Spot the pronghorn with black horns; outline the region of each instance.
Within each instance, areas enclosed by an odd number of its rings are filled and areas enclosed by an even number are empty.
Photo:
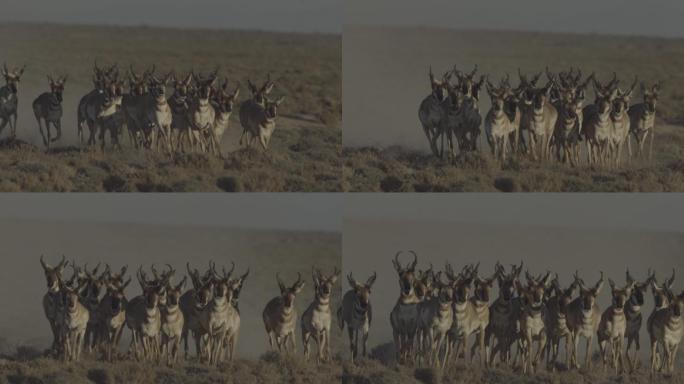
[[[453,310],[452,306],[453,288],[450,283],[446,283],[442,281],[442,272],[440,271],[435,276],[433,281],[436,296],[429,296],[418,304],[418,319],[417,326],[419,334],[417,341],[418,345],[419,363],[421,359],[427,359],[428,363],[442,369],[446,366],[446,353],[440,361],[440,352],[447,338],[447,334],[453,323]]]
[[[611,118],[613,131],[612,140],[614,163],[616,167],[620,165],[622,158],[622,152],[624,144],[627,143],[628,155],[628,161],[631,157],[631,142],[629,137],[631,121],[628,112],[632,93],[637,84],[638,80],[636,76],[630,89],[624,92],[618,88],[617,96],[613,103],[610,116]]]
[[[233,262],[231,268],[228,272],[224,267],[222,270],[222,276],[219,276],[215,269],[212,265],[213,283],[214,290],[212,299],[200,314],[200,321],[208,337],[205,349],[205,353],[210,364],[218,364],[223,348],[229,315],[234,308],[232,305],[232,291],[229,287],[230,278],[235,268],[235,264]]]
[[[118,285],[115,280],[108,278],[106,282],[107,293],[99,304],[98,311],[98,316],[100,320],[100,326],[98,338],[103,345],[104,349],[104,357],[106,361],[111,362],[113,361],[126,321],[126,314],[127,300],[125,296],[125,290],[131,281],[131,277],[127,281]]]
[[[526,271],[527,284],[525,285],[517,281],[517,288],[520,298],[520,309],[516,323],[519,328],[518,343],[523,363],[522,368],[523,375],[529,371],[534,372],[538,364],[543,357],[545,350],[547,339],[547,331],[544,319],[546,308],[546,294],[551,282],[549,271],[542,277],[533,277]],[[537,352],[533,354],[533,344],[536,340],[538,344]]]
[[[608,355],[608,346],[610,345],[612,354],[610,364],[615,370],[616,374],[624,372],[625,365],[624,360],[623,342],[626,335],[627,321],[624,309],[627,302],[631,296],[634,282],[628,282],[624,288],[618,288],[613,280],[609,278],[609,283],[611,288],[612,304],[602,314],[597,333],[597,338],[602,358],[604,371],[607,367],[609,362]]]
[[[146,114],[145,107],[148,102],[149,84],[150,77],[154,74],[156,68],[154,65],[151,69],[145,70],[140,76],[135,70],[131,64],[129,71],[129,92],[123,95],[121,105],[131,144],[136,148],[144,145],[144,136],[146,120]]]
[[[159,308],[162,295],[166,297],[166,283],[162,281],[148,280],[141,266],[136,274],[142,291],[142,295],[136,296],[128,303],[126,313],[126,324],[132,333],[131,345],[134,356],[139,360],[157,360],[160,355],[160,350],[159,341],[161,326],[161,316]]]
[[[414,359],[414,339],[416,334],[418,314],[417,308],[418,300],[414,288],[416,276],[415,275],[415,270],[417,263],[417,256],[414,251],[409,251],[413,256],[413,261],[403,267],[398,259],[399,255],[403,252],[398,251],[392,261],[394,267],[398,275],[400,291],[399,297],[393,309],[390,314],[390,321],[393,331],[393,338],[395,347],[397,363],[408,363]]]
[[[314,292],[315,296],[314,300],[304,312],[301,319],[302,337],[305,360],[309,359],[309,343],[311,338],[316,343],[317,347],[316,362],[330,361],[332,357],[330,351],[331,308],[330,303],[333,287],[339,277],[340,271],[336,267],[331,275],[327,275],[323,273],[318,269],[312,269],[312,277],[314,284]]]
[[[474,279],[474,271],[476,267],[469,265],[465,266],[461,272],[456,276],[450,264],[446,263],[445,273],[453,289],[453,309],[454,317],[451,328],[448,332],[448,336],[445,360],[447,363],[451,353],[456,360],[462,353],[466,362],[468,362],[468,355],[467,340],[469,336],[479,330],[479,318],[476,312],[470,297],[471,285]]]
[[[184,289],[187,277],[184,277],[178,285],[172,285],[167,282],[166,291],[166,305],[160,306],[161,318],[161,356],[166,358],[167,363],[170,367],[177,362],[184,325],[184,317],[179,305],[183,288]]]
[[[524,266],[522,260],[519,266],[512,265],[509,273],[506,273],[505,269],[498,261],[495,266],[495,274],[499,289],[499,295],[489,308],[490,317],[489,322],[485,330],[485,344],[488,346],[492,345],[492,337],[496,338],[496,343],[491,348],[489,359],[490,364],[493,364],[496,355],[500,353],[500,361],[506,364],[510,364],[510,353],[511,347],[516,340],[514,335],[515,331],[516,311],[519,309],[515,299],[516,283]]]
[[[627,343],[625,351],[626,357],[632,371],[638,368],[639,362],[638,354],[640,349],[640,339],[639,335],[641,330],[642,320],[641,308],[645,302],[645,295],[651,283],[655,277],[655,272],[649,269],[647,279],[643,282],[638,282],[633,278],[628,269],[626,272],[626,283],[633,283],[633,288],[630,297],[625,305],[625,316],[627,322],[625,336]],[[634,344],[634,352],[632,356],[629,355],[632,344]]]
[[[656,107],[661,87],[660,81],[649,88],[642,82],[641,89],[643,96],[643,102],[631,106],[628,111],[629,116],[631,121],[630,126],[630,130],[635,139],[637,146],[637,156],[644,156],[644,146],[650,134],[648,158],[650,161],[652,158],[655,123]]]
[[[502,161],[506,161],[506,152],[509,138],[517,136],[517,132],[520,124],[521,115],[520,110],[516,104],[510,105],[507,101],[511,94],[508,76],[501,81],[497,88],[487,79],[486,88],[491,100],[491,107],[485,118],[485,133],[494,158]],[[513,107],[512,111],[507,110],[508,107]]]
[[[77,111],[77,131],[81,145],[84,141],[84,130],[87,125],[89,132],[87,145],[94,145],[96,142],[96,134],[98,130],[97,122],[99,113],[106,98],[105,92],[111,84],[118,81],[118,69],[116,63],[108,68],[104,69],[99,68],[95,62],[93,70],[94,72],[93,81],[94,89],[85,95],[80,99]]]
[[[448,106],[446,102],[448,95],[447,87],[453,72],[448,71],[444,74],[441,80],[437,80],[434,75],[430,65],[429,74],[429,78],[431,89],[431,94],[424,98],[420,105],[418,113],[419,119],[423,127],[424,132],[428,140],[432,153],[436,156],[442,157],[437,148],[437,138],[442,135],[440,128]]]
[[[148,83],[149,89],[149,94],[147,98],[147,104],[145,108],[145,125],[144,127],[146,139],[146,147],[153,148],[158,151],[162,149],[168,153],[172,152],[171,143],[171,126],[173,118],[171,109],[167,101],[166,90],[171,78],[171,74],[168,74],[161,79],[154,75],[150,75]]]
[[[561,340],[565,339],[565,363],[566,367],[570,367],[570,362],[573,343],[573,337],[572,332],[568,324],[568,310],[570,305],[573,300],[573,296],[579,285],[579,281],[575,278],[568,288],[562,289],[559,283],[557,273],[551,284],[552,290],[554,295],[548,299],[546,306],[546,313],[545,320],[547,336],[547,346],[546,350],[547,360],[547,367],[555,371],[559,353]]]
[[[593,287],[587,288],[575,271],[574,278],[578,281],[580,288],[580,293],[579,297],[572,301],[568,309],[567,317],[568,325],[573,335],[573,344],[571,358],[571,363],[574,367],[579,368],[578,357],[578,353],[580,337],[586,338],[586,346],[585,365],[587,369],[591,369],[592,353],[592,342],[598,328],[601,317],[601,313],[597,302],[597,298],[603,284],[603,272],[601,272],[601,277]]]
[[[586,142],[588,154],[588,161],[589,165],[598,164],[606,165],[612,154],[611,148],[613,129],[613,125],[611,117],[612,105],[618,95],[618,91],[617,86],[619,81],[615,72],[613,78],[606,87],[593,77],[592,80],[596,96],[594,104],[583,107],[582,136]]]
[[[651,324],[655,315],[659,310],[667,308],[670,304],[672,300],[672,288],[675,278],[675,271],[674,267],[670,278],[665,280],[662,285],[659,285],[654,273],[650,284],[654,301],[654,307],[647,321],[647,330],[651,328]],[[656,351],[655,359],[659,369],[661,368],[662,358],[660,351]]]
[[[337,317],[340,330],[347,326],[350,345],[351,359],[353,364],[358,355],[359,337],[361,333],[362,351],[362,356],[365,357],[367,352],[367,341],[372,320],[372,307],[370,301],[371,290],[378,274],[374,272],[363,285],[355,280],[350,272],[347,277],[349,283],[352,289],[348,290],[343,297],[341,306],[337,309]]]
[[[16,126],[18,114],[18,99],[17,95],[18,89],[18,85],[27,65],[25,65],[21,68],[15,68],[10,71],[5,63],[3,64],[2,73],[6,83],[3,87],[0,87],[0,134],[5,127],[9,122],[10,128],[10,138],[16,138]]]
[[[533,159],[544,161],[549,159],[551,141],[558,117],[558,111],[552,104],[550,100],[551,91],[555,87],[556,79],[552,76],[543,88],[530,88],[524,93],[525,103],[528,107],[523,110],[521,122],[528,130],[530,142],[530,148]]]
[[[262,316],[270,347],[274,350],[277,348],[279,352],[287,352],[287,343],[290,342],[291,346],[291,353],[296,354],[295,328],[298,315],[294,303],[297,293],[298,295],[306,284],[301,278],[301,274],[298,272],[298,279],[289,287],[282,281],[278,273],[276,273],[276,279],[278,283],[280,291],[280,295],[270,300],[267,304],[263,311]]]
[[[684,336],[684,320],[683,316],[684,308],[684,290],[677,297],[668,288],[668,294],[670,298],[669,306],[656,310],[648,323],[648,330],[650,339],[651,359],[651,378],[655,375],[656,371],[664,368],[665,373],[672,374],[674,371],[674,365],[679,344]],[[659,344],[664,352],[664,359],[661,367],[660,359],[657,352],[657,345]]]
[[[61,290],[64,303],[64,307],[61,312],[62,318],[61,323],[63,361],[78,361],[84,345],[84,338],[89,319],[89,311],[81,302],[81,298],[79,293],[87,282],[83,280],[77,279],[78,274],[78,270],[76,266],[72,265],[74,272],[70,280],[62,282]]]
[[[36,118],[44,145],[49,149],[51,143],[60,139],[61,135],[61,119],[63,111],[62,108],[64,85],[67,79],[67,75],[58,78],[55,82],[51,76],[47,76],[50,88],[50,92],[44,92],[35,99],[32,104],[34,115]],[[52,137],[51,132],[51,125],[56,131],[56,136]],[[45,124],[45,133],[43,129],[43,120]]]
[[[216,114],[213,128],[213,132],[210,136],[209,149],[217,156],[221,157],[221,141],[226,130],[228,129],[230,121],[230,117],[233,111],[240,89],[238,85],[232,93],[228,91],[228,80],[225,79],[220,89],[216,91],[215,100],[215,104]]]
[[[45,315],[48,320],[53,336],[53,340],[51,350],[52,353],[58,353],[61,348],[61,319],[62,301],[61,299],[62,277],[64,269],[67,263],[65,256],[62,256],[62,260],[54,267],[52,267],[44,261],[43,254],[40,258],[40,263],[43,269],[47,285],[47,291],[43,297],[42,303]]]
[[[184,323],[182,336],[184,345],[184,355],[187,361],[189,356],[188,339],[189,333],[192,333],[195,343],[195,353],[200,361],[205,360],[209,357],[204,354],[204,348],[201,344],[203,338],[206,333],[201,321],[201,315],[213,298],[214,282],[212,271],[214,263],[210,262],[208,271],[201,277],[197,269],[191,269],[189,263],[186,264],[187,270],[192,282],[193,288],[187,291],[181,296],[179,304],[184,316]]]
[[[276,127],[275,120],[278,114],[278,108],[284,100],[284,95],[274,101],[268,99],[268,96],[274,87],[275,83],[270,78],[270,73],[268,78],[261,88],[258,88],[248,80],[248,85],[252,93],[252,98],[244,101],[240,106],[239,117],[243,130],[239,142],[242,146],[245,134],[249,134],[246,143],[247,147],[251,146],[254,141],[258,140],[264,150],[267,150],[272,135]]]
[[[208,151],[207,147],[212,140],[215,141],[213,128],[215,123],[216,113],[215,109],[211,102],[214,90],[214,85],[218,80],[218,68],[206,78],[200,75],[195,76],[195,80],[198,88],[196,97],[188,110],[191,133],[191,145],[202,152]]]
[[[172,133],[171,138],[174,151],[185,151],[190,150],[191,131],[190,130],[189,110],[192,102],[191,98],[195,92],[193,81],[193,73],[191,72],[184,78],[179,78],[173,73],[171,83],[174,89],[173,94],[169,97],[167,101],[171,109],[172,115]]]

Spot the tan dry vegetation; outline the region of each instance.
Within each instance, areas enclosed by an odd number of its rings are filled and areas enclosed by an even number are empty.
[[[274,33],[254,31],[188,30],[162,28],[73,26],[46,24],[0,23],[0,46],[4,47],[0,59],[12,66],[27,63],[26,72],[19,87],[18,143],[0,145],[1,191],[100,191],[107,190],[142,191],[332,191],[341,189],[341,128],[341,37],[330,35]],[[103,154],[94,149],[82,152],[76,149],[76,107],[80,97],[92,88],[92,67],[96,58],[101,65],[118,62],[123,72],[131,63],[138,71],[155,64],[159,74],[174,69],[182,74],[192,70],[206,73],[218,66],[221,76],[228,76],[231,88],[241,84],[241,100],[248,96],[247,79],[262,82],[268,73],[277,81],[273,95],[286,95],[268,153],[258,150],[240,150],[238,144],[241,128],[235,111],[222,143],[225,161],[201,155],[181,155],[171,158],[155,154],[139,153],[126,146],[122,153],[111,151]],[[30,109],[32,100],[47,89],[46,74],[69,74],[64,96],[63,136],[53,154],[44,155],[37,125]],[[7,126],[2,137],[10,130]]]
[[[267,353],[256,359],[237,358],[234,362],[221,364],[217,368],[190,362],[184,362],[173,368],[129,361],[118,362],[113,364],[94,361],[82,361],[65,365],[53,359],[38,357],[13,357],[0,360],[0,383],[83,384],[146,383],[178,384],[182,383],[205,384],[270,384],[293,383],[311,384],[340,382],[342,370],[338,362],[318,366],[314,363],[307,363],[300,357],[279,355],[275,353]]]
[[[345,29],[344,55],[355,57],[345,62],[345,98],[343,150],[344,164],[344,189],[351,191],[574,191],[684,191],[684,78],[678,68],[684,63],[684,51],[681,39],[560,34],[525,32],[463,31],[440,29],[353,27]],[[431,157],[417,114],[419,103],[429,92],[427,69],[430,64],[437,74],[451,68],[455,63],[461,70],[469,70],[478,63],[480,73],[489,74],[494,81],[508,72],[517,85],[517,67],[526,73],[542,71],[547,64],[554,72],[572,66],[581,68],[586,76],[594,70],[599,79],[605,79],[615,70],[626,87],[636,75],[648,84],[662,79],[664,86],[659,100],[653,163],[638,161],[615,170],[589,168],[585,165],[575,168],[556,163],[541,164],[525,159],[514,159],[501,164],[492,160],[487,144],[481,138],[478,153],[459,157],[452,163]],[[480,109],[483,116],[489,108],[489,97],[483,91]],[[633,103],[639,102],[642,94],[637,90]],[[586,101],[593,101],[591,90]]]

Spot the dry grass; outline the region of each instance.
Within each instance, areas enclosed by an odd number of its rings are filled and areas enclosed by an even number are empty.
[[[590,192],[669,192],[684,191],[684,127],[671,126],[662,128],[654,146],[654,162],[634,161],[616,170],[590,167],[586,165],[572,167],[555,162],[543,164],[526,159],[510,159],[504,164],[499,163],[485,153],[471,153],[460,156],[452,162],[438,159],[423,152],[399,147],[391,147],[386,149],[370,148],[347,148],[343,149],[345,189],[352,191],[416,192],[445,192],[449,191],[472,192]]]
[[[214,367],[210,367],[192,362],[182,362],[172,368],[161,365],[128,361],[122,361],[111,364],[92,360],[86,360],[74,363],[64,364],[51,358],[14,356],[0,360],[0,383],[22,384],[26,383],[63,384],[161,383],[167,384],[184,383],[259,384],[306,383],[316,384],[340,382],[342,373],[341,365],[336,361],[318,366],[311,362],[307,363],[299,357],[281,355],[274,353],[266,353],[256,360],[240,359]]]
[[[329,129],[303,128],[299,129],[281,129],[273,138],[269,151],[265,153],[259,149],[241,149],[227,154],[223,160],[204,154],[179,154],[172,157],[152,152],[137,151],[130,148],[121,151],[108,151],[104,153],[97,148],[82,150],[77,147],[63,147],[49,154],[31,144],[4,141],[0,143],[0,191],[89,191],[146,192],[225,191],[229,192],[252,191],[337,191],[341,189],[340,152],[340,129]]]
[[[341,37],[330,35],[273,33],[253,31],[186,30],[138,27],[109,27],[0,23],[0,44],[3,48],[2,57],[11,66],[27,63],[27,69],[19,88],[19,119],[17,132],[20,143],[0,142],[0,191],[339,191],[341,187]],[[122,153],[110,151],[104,154],[94,149],[80,151],[76,146],[76,108],[79,98],[91,89],[92,66],[96,58],[102,65],[117,61],[125,71],[130,63],[139,71],[154,64],[160,74],[174,69],[183,73],[190,70],[205,72],[219,66],[220,76],[228,76],[232,87],[241,84],[241,100],[247,97],[246,80],[262,82],[269,73],[276,82],[274,95],[286,95],[268,153],[237,148],[241,129],[236,112],[222,142],[225,161],[202,155],[179,155],[171,158],[153,153],[142,153],[126,147]],[[69,73],[64,98],[63,137],[52,154],[43,153],[36,124],[30,109],[33,98],[47,90],[46,76],[50,73]],[[6,138],[9,127],[1,135]]]
[[[374,384],[378,383],[397,384],[458,384],[497,383],[518,384],[527,383],[534,384],[621,383],[684,383],[684,373],[678,372],[671,376],[659,375],[655,380],[651,380],[648,371],[643,367],[631,374],[617,375],[609,372],[603,373],[600,367],[600,363],[596,362],[595,368],[590,371],[584,370],[561,371],[553,372],[542,369],[535,374],[523,375],[519,372],[506,368],[497,368],[483,369],[476,365],[466,365],[461,362],[449,367],[444,371],[430,368],[419,368],[397,365],[387,357],[387,353],[393,353],[392,344],[384,344],[372,350],[371,358],[360,360],[355,366],[346,362],[343,366],[343,373],[342,384]]]

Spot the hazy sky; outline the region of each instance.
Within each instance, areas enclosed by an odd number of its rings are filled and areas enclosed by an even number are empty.
[[[495,224],[519,224],[529,226],[620,229],[684,232],[684,197],[678,194],[522,194],[508,195],[486,194],[384,194],[366,195],[348,194],[345,203],[345,219],[384,220],[399,220],[468,223]]]
[[[339,231],[341,227],[342,194],[257,194],[237,194],[229,196],[218,194],[129,194],[125,195],[85,194],[5,194],[0,197],[0,206],[4,207],[0,215],[0,219],[16,219],[27,220],[130,223],[185,225],[220,226],[255,228],[327,231]]]
[[[141,0],[30,0],[26,1],[0,0],[0,21],[46,21],[64,23],[73,23],[168,26],[177,27],[197,27],[227,29],[252,29],[282,31],[341,33],[341,0]]]
[[[345,0],[345,24],[366,24],[435,26],[460,29],[502,29],[597,33],[684,37],[684,25],[681,21],[681,17],[684,13],[684,3],[680,0],[659,0],[655,1],[633,0],[584,0],[562,1],[536,0],[425,0],[421,1],[409,0]]]

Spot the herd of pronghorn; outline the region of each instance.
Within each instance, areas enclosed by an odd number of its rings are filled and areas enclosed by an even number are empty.
[[[684,291],[676,296],[672,290],[675,274],[660,285],[651,270],[644,281],[638,281],[627,271],[625,285],[619,285],[609,278],[612,301],[602,312],[597,298],[604,284],[603,272],[597,284],[586,285],[576,272],[570,286],[561,286],[557,274],[534,276],[526,271],[524,281],[521,275],[523,264],[513,266],[508,270],[497,262],[492,276],[480,277],[478,273],[479,265],[466,265],[457,275],[448,262],[443,271],[433,272],[432,265],[427,271],[416,270],[417,258],[413,252],[413,261],[403,266],[397,253],[393,261],[399,282],[399,297],[390,315],[397,361],[404,364],[426,364],[442,369],[462,355],[468,365],[478,353],[482,366],[507,365],[526,373],[534,371],[545,357],[548,369],[555,369],[562,339],[565,347],[566,367],[579,368],[578,352],[581,339],[586,340],[586,368],[591,369],[593,340],[597,339],[604,368],[613,367],[616,373],[625,371],[625,358],[631,371],[639,367],[639,336],[642,325],[642,308],[648,288],[652,290],[655,306],[646,323],[650,344],[652,374],[662,371],[673,372],[677,349],[684,333]],[[349,274],[349,282],[353,289],[345,294],[338,315],[341,327],[346,323],[349,333],[352,359],[358,356],[359,335],[365,356],[372,315],[370,291],[376,277],[375,273],[364,285],[358,282]],[[496,281],[499,289],[499,296],[490,302],[491,291]],[[467,345],[471,335],[476,339],[469,351]],[[513,346],[517,352],[512,356]]]
[[[124,292],[132,278],[125,279],[126,267],[115,273],[108,265],[98,274],[99,265],[90,271],[86,265],[81,268],[72,263],[73,274],[67,280],[62,276],[68,264],[65,257],[53,268],[40,257],[47,284],[47,291],[43,298],[43,306],[53,334],[53,343],[49,352],[65,361],[78,361],[82,351],[98,354],[107,362],[118,358],[117,350],[124,328],[131,329],[131,343],[128,353],[130,357],[139,361],[165,362],[171,366],[177,362],[182,342],[184,347],[184,357],[189,359],[188,336],[193,335],[197,360],[214,365],[226,360],[233,360],[240,328],[239,296],[250,269],[242,275],[233,278],[234,262],[231,269],[218,272],[215,264],[210,262],[208,270],[203,274],[187,265],[187,275],[176,283],[172,282],[177,271],[169,265],[162,272],[152,266],[150,279],[141,266],[136,274],[141,289],[140,294],[128,300]],[[301,292],[305,284],[300,273],[293,285],[286,285],[276,273],[276,277],[281,293],[267,303],[263,312],[263,321],[272,349],[288,351],[288,342],[296,353],[295,328],[299,319],[304,347],[305,359],[309,359],[309,345],[312,340],[317,344],[317,361],[330,361],[329,339],[331,320],[330,299],[340,272],[336,267],[330,276],[314,268],[312,272],[315,297],[300,319],[294,304],[295,296]],[[184,289],[188,275],[192,284],[192,288]]]
[[[156,75],[154,66],[140,74],[131,66],[127,74],[121,75],[117,64],[101,69],[95,62],[93,70],[93,89],[81,98],[77,110],[77,131],[82,146],[86,141],[84,132],[88,131],[87,145],[94,145],[99,138],[101,149],[105,148],[106,136],[108,132],[113,147],[120,148],[120,138],[127,130],[130,143],[133,147],[152,149],[167,153],[196,151],[221,156],[220,143],[226,131],[239,94],[239,84],[231,92],[227,78],[219,83],[218,69],[205,76],[191,72],[184,76],[177,77],[174,72],[161,76]],[[260,87],[247,80],[251,95],[239,105],[239,119],[243,129],[240,144],[247,134],[246,144],[249,148],[257,140],[266,151],[274,130],[278,107],[285,97],[272,100],[268,97],[275,85],[270,76]],[[60,76],[55,79],[48,75],[49,92],[43,93],[33,101],[32,108],[46,149],[61,137],[61,126],[63,94],[67,76]],[[9,124],[11,138],[15,138],[18,113],[18,85],[26,67],[9,70],[5,64],[2,71],[6,84],[0,88],[0,133]],[[168,87],[174,88],[169,96]],[[124,90],[127,79],[128,90]]]
[[[659,82],[648,88],[642,81],[641,86],[643,102],[630,105],[631,98],[638,81],[636,77],[629,88],[620,89],[616,73],[606,85],[599,81],[593,73],[583,80],[581,71],[572,69],[554,74],[546,69],[547,83],[539,87],[541,72],[529,78],[518,70],[519,84],[514,89],[507,74],[496,86],[484,75],[476,78],[477,66],[468,74],[455,69],[446,72],[441,79],[435,78],[430,67],[429,76],[432,92],[422,102],[419,108],[419,117],[432,152],[440,158],[444,156],[446,138],[449,156],[454,156],[454,141],[461,152],[476,150],[483,120],[479,107],[480,91],[484,84],[491,100],[491,107],[484,117],[485,135],[493,156],[498,160],[505,161],[508,149],[514,154],[528,154],[535,160],[549,160],[554,156],[560,161],[576,165],[581,161],[581,141],[586,143],[587,162],[591,165],[618,166],[622,161],[624,145],[627,145],[627,160],[632,157],[631,136],[636,140],[636,156],[643,157],[645,143],[650,135],[648,158],[652,157],[656,105],[661,86]],[[585,106],[585,93],[590,82],[593,86],[595,96],[594,103]]]
[[[393,260],[400,287],[399,297],[390,315],[397,361],[406,364],[428,364],[441,369],[460,356],[469,364],[479,351],[480,364],[490,366],[498,363],[522,369],[523,373],[533,372],[546,357],[547,368],[555,369],[562,339],[565,347],[566,367],[579,368],[578,354],[580,339],[586,340],[585,367],[591,369],[593,340],[597,338],[604,369],[611,365],[617,373],[625,372],[625,358],[631,371],[639,366],[640,333],[642,326],[642,308],[649,287],[653,293],[654,307],[646,322],[650,343],[650,372],[673,372],[678,346],[684,334],[684,292],[675,295],[672,289],[675,273],[660,285],[650,269],[645,280],[637,281],[627,270],[625,286],[619,286],[610,278],[612,304],[600,311],[598,297],[604,282],[603,272],[596,285],[588,286],[576,272],[570,286],[561,286],[558,276],[525,274],[525,281],[520,277],[524,264],[514,265],[508,270],[497,262],[494,273],[488,277],[479,277],[479,265],[465,265],[457,275],[448,262],[443,271],[417,270],[417,255],[411,251],[414,261],[402,266],[398,252]],[[185,359],[189,358],[188,338],[193,335],[197,360],[211,364],[233,359],[240,328],[239,295],[250,270],[238,277],[233,277],[235,265],[218,273],[213,262],[203,275],[187,263],[187,275],[177,284],[172,283],[176,270],[170,265],[161,273],[151,266],[152,279],[140,267],[136,274],[141,293],[128,301],[124,292],[132,278],[125,279],[126,266],[116,273],[107,265],[102,273],[98,274],[99,265],[91,270],[71,264],[73,273],[69,279],[62,278],[68,264],[65,257],[53,268],[40,257],[47,284],[43,306],[54,336],[51,352],[66,361],[78,360],[82,350],[99,353],[107,362],[117,358],[118,345],[124,328],[129,328],[132,335],[128,355],[136,360],[176,363],[183,342]],[[299,318],[294,303],[305,284],[300,275],[290,287],[276,274],[280,294],[267,303],[261,315],[271,348],[278,351],[296,353],[295,330],[299,319],[305,359],[309,359],[309,345],[312,340],[317,345],[316,362],[330,361],[331,296],[340,272],[336,267],[330,275],[312,268],[315,298]],[[370,299],[371,289],[377,277],[375,273],[364,283],[357,281],[351,273],[347,276],[351,289],[344,294],[336,313],[340,331],[347,327],[352,361],[359,355],[359,344],[365,357],[373,315]],[[490,294],[496,281],[499,289],[499,297],[490,303]],[[469,351],[467,345],[471,335],[476,338]],[[184,290],[188,275],[193,287]]]

